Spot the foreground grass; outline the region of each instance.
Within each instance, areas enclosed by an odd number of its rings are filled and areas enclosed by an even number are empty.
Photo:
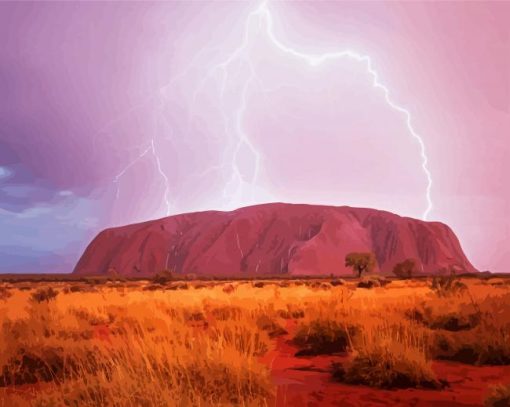
[[[267,367],[260,363],[261,358],[275,343],[275,338],[290,334],[293,344],[298,347],[297,356],[340,354],[350,355],[347,363],[332,366],[331,377],[343,383],[385,388],[413,388],[441,389],[445,384],[438,379],[431,368],[431,360],[446,359],[477,365],[510,364],[510,284],[473,279],[465,281],[466,289],[438,294],[427,280],[395,281],[380,287],[358,288],[356,281],[331,284],[327,281],[205,282],[164,282],[156,283],[112,282],[96,285],[77,282],[61,283],[25,283],[21,286],[2,284],[0,288],[0,391],[0,405],[69,406],[203,406],[226,405],[261,406],[268,405],[275,390]],[[296,328],[288,331],[289,321],[294,321]]]
[[[13,403],[29,402],[34,405],[113,406],[224,405],[264,405],[272,390],[267,370],[256,359],[268,350],[269,335],[256,326],[263,309],[245,307],[229,319],[206,319],[205,315],[213,311],[207,301],[186,300],[162,293],[152,295],[137,291],[123,293],[105,288],[98,293],[60,294],[54,299],[37,301],[29,297],[22,313],[18,318],[3,318],[0,334],[0,387],[38,384],[31,395],[30,386],[24,399],[11,397]]]
[[[362,329],[360,334],[355,336],[353,345],[355,352],[351,361],[346,366],[333,364],[333,377],[337,380],[350,384],[363,385],[384,388],[407,388],[412,387],[419,388],[438,389],[443,386],[437,379],[431,367],[427,351],[426,337],[422,331],[411,325],[382,322],[376,326],[372,326],[368,329]]]

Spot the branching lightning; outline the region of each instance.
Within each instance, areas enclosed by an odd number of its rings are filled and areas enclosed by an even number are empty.
[[[149,146],[142,151],[139,155],[119,172],[115,177],[113,181],[117,185],[116,192],[116,197],[118,200],[120,192],[119,182],[122,177],[126,174],[126,172],[138,162],[150,153],[152,156],[156,165],[156,168],[164,183],[165,187],[163,197],[165,203],[166,209],[166,215],[171,215],[171,203],[169,197],[170,188],[169,185],[169,179],[165,172],[163,171],[160,158],[158,154],[154,138],[152,138],[149,143]]]
[[[282,53],[313,67],[332,62],[348,59],[359,63],[370,77],[373,87],[381,91],[388,106],[404,116],[407,129],[410,135],[419,145],[421,158],[421,167],[427,181],[425,196],[426,206],[422,216],[425,221],[433,208],[431,193],[433,182],[431,173],[428,167],[428,159],[424,142],[422,138],[413,128],[411,113],[405,108],[397,104],[391,99],[389,89],[382,83],[370,57],[348,49],[318,54],[312,54],[304,53],[289,46],[280,41],[275,34],[273,27],[273,18],[267,3],[263,2],[256,9],[249,13],[245,22],[242,41],[238,48],[234,49],[222,62],[212,66],[194,91],[192,100],[195,101],[208,80],[217,78],[218,72],[220,75],[218,87],[221,113],[224,123],[224,131],[233,144],[226,148],[231,150],[229,155],[230,165],[216,166],[206,171],[230,169],[230,179],[225,183],[224,196],[233,199],[242,193],[243,184],[248,184],[252,189],[257,183],[261,167],[261,155],[252,142],[243,125],[245,115],[248,108],[248,97],[250,90],[257,81],[256,69],[250,58],[250,40],[251,36],[263,33],[269,40],[269,44]],[[224,97],[229,80],[229,72],[235,64],[247,66],[249,74],[245,77],[240,90],[238,107],[232,111],[224,104]],[[169,214],[171,210],[169,196],[170,189],[167,176],[162,168],[154,138],[152,138],[149,144],[136,159],[128,164],[115,178],[114,182],[118,185],[119,181],[132,166],[139,160],[150,153],[155,161],[157,169],[165,184],[164,200]],[[244,146],[253,156],[253,172],[247,181],[239,166],[239,153]],[[192,120],[192,112],[189,119]],[[228,192],[232,190],[237,192]],[[233,114],[232,118],[229,113]]]

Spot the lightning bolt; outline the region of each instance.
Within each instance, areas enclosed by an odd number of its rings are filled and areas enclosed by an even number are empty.
[[[313,55],[305,54],[288,47],[283,44],[275,37],[273,29],[273,19],[265,1],[255,12],[264,16],[266,20],[267,33],[273,44],[281,51],[306,62],[312,66],[316,66],[329,61],[347,58],[364,63],[367,71],[372,78],[372,83],[374,87],[380,89],[383,93],[386,102],[391,108],[404,115],[408,131],[411,135],[418,143],[420,148],[421,162],[421,167],[426,177],[427,183],[425,195],[426,203],[426,207],[422,216],[425,221],[433,208],[431,193],[433,182],[431,173],[428,167],[428,159],[425,144],[421,136],[415,130],[412,124],[412,120],[411,113],[405,108],[395,103],[390,97],[390,90],[380,81],[378,72],[374,68],[370,57],[348,50],[326,53],[318,55]]]
[[[155,140],[156,139],[152,138],[149,143],[148,147],[147,147],[133,160],[127,165],[115,176],[113,181],[116,186],[116,199],[118,199],[120,194],[120,190],[119,183],[121,178],[126,174],[128,170],[132,167],[138,162],[150,153],[155,161],[156,168],[164,183],[165,187],[163,197],[165,203],[166,209],[166,216],[170,215],[172,211],[172,207],[169,196],[170,191],[169,180],[168,176],[166,174],[162,169],[160,157],[157,150]]]
[[[216,79],[219,72],[219,97],[221,113],[224,125],[224,132],[231,141],[230,164],[212,167],[204,172],[213,171],[230,168],[230,179],[225,185],[223,195],[238,202],[242,194],[243,184],[251,186],[250,190],[253,195],[253,188],[257,183],[261,167],[261,155],[252,142],[247,132],[243,127],[244,117],[248,107],[249,93],[251,89],[258,80],[255,68],[249,56],[250,39],[252,35],[265,34],[271,45],[283,54],[314,67],[324,64],[348,59],[359,63],[370,77],[373,87],[381,91],[385,101],[389,107],[403,116],[409,134],[419,145],[421,161],[421,168],[427,180],[425,195],[426,203],[422,218],[427,219],[433,207],[431,192],[433,184],[432,175],[428,167],[428,160],[425,144],[422,138],[413,126],[411,113],[405,108],[394,102],[387,87],[383,83],[369,56],[355,52],[349,49],[317,54],[305,53],[287,45],[278,39],[273,29],[274,25],[273,18],[267,2],[263,1],[258,7],[248,14],[244,26],[243,38],[239,46],[226,56],[223,61],[212,66],[196,87],[192,99],[193,107],[202,89],[210,79]],[[236,64],[248,68],[248,74],[241,87],[238,106],[233,112],[233,120],[229,119],[228,109],[224,97],[230,80],[230,72]],[[135,160],[127,165],[117,176],[114,182],[118,183],[119,179],[139,160],[150,152],[155,160],[158,171],[166,184],[164,199],[169,215],[170,209],[168,178],[162,168],[156,145],[153,138],[150,144]],[[252,176],[246,179],[239,166],[239,153],[244,146],[252,155],[254,160]],[[192,121],[195,108],[191,107],[188,120]],[[171,83],[176,83],[175,77]]]

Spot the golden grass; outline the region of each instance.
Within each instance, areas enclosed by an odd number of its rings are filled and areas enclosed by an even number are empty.
[[[268,350],[269,335],[257,327],[260,309],[242,308],[239,314],[226,320],[201,321],[210,308],[207,301],[166,292],[148,293],[136,290],[124,294],[105,287],[98,293],[81,293],[59,294],[55,300],[39,302],[28,300],[17,318],[2,318],[0,367],[4,386],[50,382],[28,396],[28,400],[36,406],[52,400],[54,405],[68,405],[93,406],[98,405],[133,406],[201,405],[264,405],[272,390],[267,369],[257,361],[258,357]]]
[[[440,384],[432,370],[427,352],[427,338],[423,330],[411,324],[402,322],[374,321],[363,326],[359,334],[355,336],[353,341],[354,357],[346,366],[334,367],[333,373],[336,378],[350,384],[361,384],[375,387],[390,388],[420,387],[427,388],[441,388]]]
[[[306,355],[346,352],[352,357],[347,365],[333,368],[333,375],[347,383],[386,387],[439,387],[439,381],[430,367],[433,358],[458,359],[458,351],[469,347],[477,356],[466,362],[476,364],[495,364],[510,363],[510,285],[504,283],[495,285],[479,279],[465,279],[466,288],[451,295],[436,294],[427,280],[392,281],[384,287],[356,288],[357,281],[348,281],[333,285],[326,281],[265,281],[260,284],[247,281],[220,282],[171,282],[160,284],[137,282],[103,282],[98,286],[79,282],[50,284],[58,293],[55,298],[38,300],[49,283],[32,283],[31,290],[20,291],[13,283],[0,285],[0,405],[68,406],[161,406],[268,405],[274,392],[268,368],[261,363],[261,356],[275,345],[274,338],[286,334],[290,319],[298,326],[288,334]],[[493,355],[509,355],[508,361]]]

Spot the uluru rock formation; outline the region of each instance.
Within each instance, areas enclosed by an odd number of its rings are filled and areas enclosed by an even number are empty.
[[[422,221],[374,209],[297,204],[271,203],[243,208],[228,212],[212,211],[182,214],[142,223],[108,229],[99,233],[86,249],[75,268],[74,273],[82,275],[101,275],[113,270],[122,276],[149,276],[166,269],[184,274],[189,273],[212,276],[242,276],[287,274],[296,275],[352,275],[352,270],[344,266],[345,255],[350,252],[375,252],[379,272],[390,274],[395,264],[409,258],[416,259],[422,274],[434,274],[451,266],[460,272],[476,272],[464,253],[457,238],[450,228],[443,223]]]

